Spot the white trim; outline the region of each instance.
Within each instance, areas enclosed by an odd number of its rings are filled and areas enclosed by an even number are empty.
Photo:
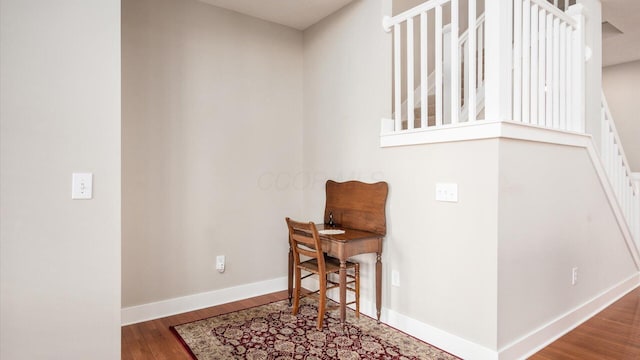
[[[591,143],[591,136],[575,132],[557,130],[519,122],[479,120],[475,122],[466,122],[453,125],[445,125],[438,127],[430,127],[426,129],[416,129],[390,133],[382,133],[380,139],[380,147],[387,147],[463,141],[497,138],[508,138],[573,146],[586,147]],[[383,125],[390,120],[382,119]]]
[[[592,141],[587,145],[587,150],[597,173],[610,204],[612,210],[619,225],[619,227],[627,244],[628,249],[632,256],[637,269],[640,270],[640,253],[638,247],[635,242],[631,230],[631,224],[628,224],[622,208],[613,189],[598,151]]]
[[[499,350],[499,360],[518,359],[525,359],[534,354],[592,317],[640,285],[640,274],[635,274],[607,290],[585,303],[537,329]]]
[[[228,288],[155,302],[121,309],[121,323],[123,326],[173,315],[187,312],[261,295],[275,292],[287,289],[287,276]]]
[[[493,138],[498,137],[500,124],[499,122],[495,122],[481,121],[483,122],[464,123],[460,123],[456,125],[444,125],[436,127],[429,127],[426,129],[417,129],[380,135],[380,147],[388,147],[412,145],[450,142]]]
[[[464,359],[485,360],[498,360],[498,353],[490,349],[432,326],[424,323],[392,310],[382,307],[380,321],[385,324],[408,334],[442,350]],[[371,299],[360,297],[360,313],[375,319],[376,317],[376,309],[375,304]],[[328,297],[337,302],[337,291],[332,296],[328,294]],[[349,307],[354,308],[351,304]]]
[[[382,312],[381,320],[387,324],[438,348],[464,359],[485,360],[498,360],[498,353],[490,349],[432,326],[419,321],[394,311],[384,308]]]

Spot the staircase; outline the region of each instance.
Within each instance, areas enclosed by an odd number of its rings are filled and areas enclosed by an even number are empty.
[[[497,70],[509,83],[510,97],[502,99],[509,102],[508,121],[535,127],[570,133],[585,134],[586,102],[585,80],[587,52],[585,25],[586,21],[583,6],[572,0],[514,0],[511,18],[512,32],[499,31],[507,34],[510,55],[485,53],[486,36],[484,14],[476,16],[475,0],[469,1],[468,22],[472,37],[467,30],[458,36],[458,0],[431,0],[391,18],[383,19],[385,29],[394,33],[394,110],[392,119],[382,119],[381,134],[381,147],[428,143],[429,136],[417,136],[438,129],[456,129],[484,121],[485,85],[486,67],[485,55],[493,63],[506,63],[511,66],[491,69],[495,75]],[[605,169],[602,181],[610,186],[611,202],[617,206],[621,225],[632,240],[635,255],[640,247],[640,190],[635,182],[603,95],[601,124],[602,143],[593,148],[600,148],[598,156]],[[414,87],[414,74],[427,74],[429,53],[435,58],[434,70],[427,76],[416,76],[421,83]],[[401,42],[406,44],[406,63],[401,63]],[[443,25],[445,6],[450,12],[451,23]],[[419,31],[406,31],[414,28],[414,22],[419,22]],[[407,95],[405,101],[399,96],[404,88]],[[414,54],[419,51],[418,61],[414,65]],[[427,18],[434,18],[435,22],[427,22]],[[402,78],[403,66],[407,75]],[[419,39],[417,47],[413,37]],[[495,33],[491,36],[505,37]],[[450,138],[462,139],[457,135]]]

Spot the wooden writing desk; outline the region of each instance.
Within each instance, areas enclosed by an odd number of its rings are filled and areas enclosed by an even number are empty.
[[[381,298],[382,264],[381,260],[382,246],[382,241],[386,232],[386,218],[385,211],[388,186],[386,182],[380,182],[373,184],[368,184],[357,181],[351,181],[340,183],[329,180],[326,184],[326,201],[324,221],[328,224],[330,213],[337,226],[318,225],[318,230],[333,228],[345,230],[345,234],[329,235],[321,235],[323,252],[340,260],[339,284],[340,282],[340,320],[344,323],[346,316],[346,260],[350,257],[361,254],[376,253],[376,310],[377,320],[380,321],[381,305]],[[288,297],[291,304],[293,285],[293,254],[290,248],[289,253],[288,282]]]

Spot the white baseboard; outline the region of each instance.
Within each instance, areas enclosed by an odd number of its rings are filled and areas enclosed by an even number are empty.
[[[498,353],[490,349],[439,329],[406,316],[391,310],[383,309],[381,319],[383,322],[423,341],[463,359],[486,360],[498,360]]]
[[[145,304],[124,308],[121,309],[121,322],[123,326],[173,315],[253,297],[287,289],[287,277],[282,277],[269,280],[212,291]]]
[[[502,348],[499,352],[499,360],[524,359],[532,355],[567,333],[615,302],[626,294],[640,285],[640,274],[635,274],[600,294],[584,304],[574,309],[514,342]]]
[[[487,348],[414,319],[382,306],[380,321],[442,350],[450,353],[463,359],[486,360],[498,360],[498,353]],[[371,299],[360,297],[360,309],[361,313],[372,318],[376,319],[376,309],[375,302]],[[335,301],[339,301],[337,291],[331,294],[327,296]]]

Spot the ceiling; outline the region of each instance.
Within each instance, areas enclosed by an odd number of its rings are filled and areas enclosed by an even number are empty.
[[[613,65],[636,60],[640,60],[640,0],[602,0],[602,21],[609,23],[603,25],[603,66]]]
[[[320,20],[341,8],[354,0],[199,0],[199,1],[230,10],[265,20],[294,28],[302,31]]]

